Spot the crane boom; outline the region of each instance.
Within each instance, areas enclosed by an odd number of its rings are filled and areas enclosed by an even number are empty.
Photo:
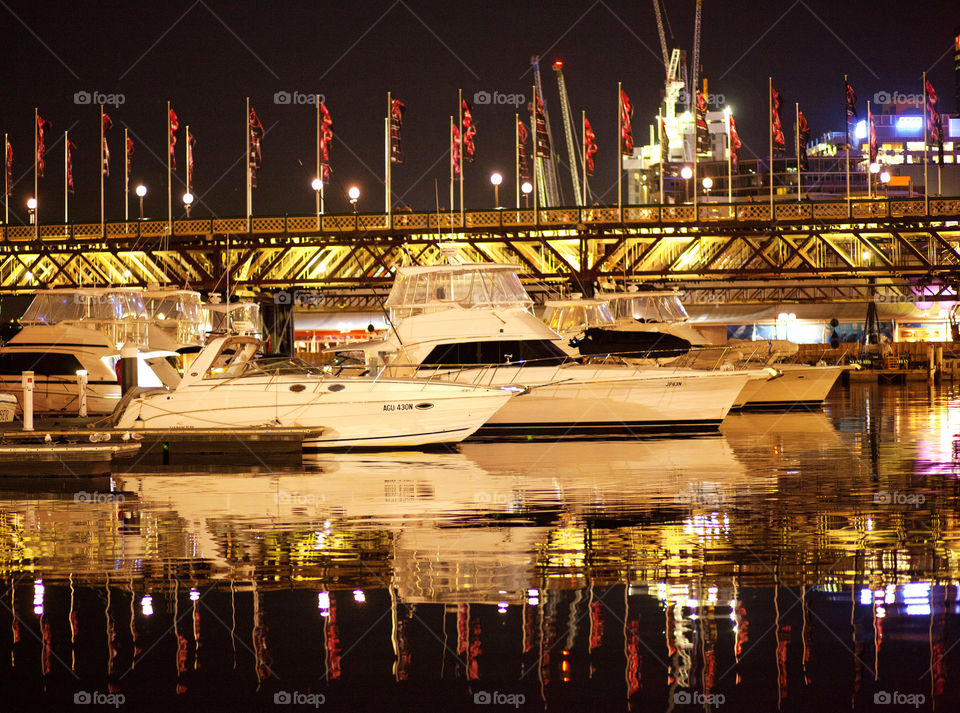
[[[670,77],[670,53],[668,49],[663,21],[660,6],[660,0],[653,0],[653,2],[659,37],[662,55],[665,69],[668,80]]]
[[[556,150],[554,144],[548,115],[539,66],[539,56],[532,56],[531,63],[534,73],[536,90],[542,102],[545,128],[551,148],[551,156],[547,159],[537,157],[534,150],[534,162],[537,178],[538,195],[542,206],[546,207],[557,206],[561,204],[561,200],[559,188],[559,182],[554,158]]]
[[[693,45],[693,52],[691,72],[691,85],[688,90],[689,96],[691,99],[695,97],[698,86],[700,63],[701,27],[701,18],[702,0],[696,0],[695,23]]]
[[[577,143],[574,138],[575,134],[575,129],[567,91],[563,74],[562,61],[558,60],[552,65],[557,78],[559,91],[562,117],[569,160],[569,164],[574,192],[575,199],[574,203],[579,204],[583,195],[580,188],[580,153],[577,149]]]

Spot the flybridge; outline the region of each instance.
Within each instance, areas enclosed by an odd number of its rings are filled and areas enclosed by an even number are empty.
[[[483,309],[512,307],[529,308],[534,303],[523,287],[517,275],[520,266],[471,263],[400,268],[386,304],[391,309],[391,318],[398,319],[457,307],[467,309]]]

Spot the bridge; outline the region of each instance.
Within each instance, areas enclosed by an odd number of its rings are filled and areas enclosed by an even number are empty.
[[[467,261],[517,263],[530,283],[568,283],[588,289],[593,280],[634,281],[681,286],[689,292],[722,295],[726,302],[864,300],[878,291],[892,299],[911,295],[918,284],[951,296],[960,278],[960,198],[892,198],[763,203],[656,205],[483,210],[463,212],[418,212],[225,218],[5,226],[0,231],[0,294],[57,286],[170,284],[201,290],[239,290],[262,292],[293,288],[317,289],[355,307],[370,303],[371,289],[390,285],[398,265],[439,263],[455,253]]]

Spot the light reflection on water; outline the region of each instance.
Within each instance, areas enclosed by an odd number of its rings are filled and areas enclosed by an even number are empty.
[[[129,472],[107,479],[32,485],[0,480],[0,540],[5,594],[0,612],[0,674],[29,710],[68,703],[78,691],[120,694],[140,708],[236,704],[274,710],[274,694],[324,695],[324,709],[473,709],[475,694],[502,695],[492,703],[541,710],[661,710],[690,701],[722,710],[868,710],[885,695],[910,708],[948,710],[957,697],[958,533],[956,518],[960,401],[955,388],[856,387],[835,390],[824,412],[732,415],[718,437],[687,439],[559,443],[464,444],[454,452],[346,453],[312,455],[296,470],[206,468],[195,472]]]

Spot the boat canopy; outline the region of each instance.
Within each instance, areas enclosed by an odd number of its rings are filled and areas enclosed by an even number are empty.
[[[395,322],[411,316],[459,307],[465,309],[482,309],[516,307],[528,309],[534,304],[517,277],[518,266],[473,263],[400,268],[386,303]]]
[[[237,302],[235,303],[207,303],[202,306],[206,331],[215,334],[234,332],[256,335],[262,333],[260,316],[258,304],[251,302]]]
[[[21,319],[22,323],[47,324],[81,321],[114,321],[147,319],[147,314],[141,294],[136,291],[87,288],[82,289],[38,291]]]
[[[681,301],[681,294],[674,292],[624,292],[622,293],[597,293],[596,297],[610,302],[611,311],[616,321],[620,323],[632,322],[636,320],[647,322],[668,322],[683,321],[688,319],[688,315]]]
[[[591,327],[611,327],[615,325],[616,321],[611,312],[609,303],[605,300],[591,299],[566,299],[564,300],[550,300],[545,303],[544,322],[551,328],[559,333],[579,332]]]
[[[202,312],[200,293],[188,290],[167,290],[151,291],[143,292],[143,301],[148,319],[159,328],[172,333],[176,342],[183,344],[202,344],[205,336],[205,325]]]

